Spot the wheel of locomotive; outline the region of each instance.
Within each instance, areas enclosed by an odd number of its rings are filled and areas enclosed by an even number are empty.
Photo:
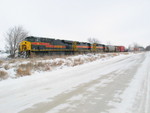
[[[23,51],[21,55],[22,58],[28,58],[29,56],[27,52],[25,51]]]
[[[18,57],[21,57],[21,52],[18,52]]]
[[[30,56],[30,51],[27,51],[26,54],[26,58],[29,58]]]

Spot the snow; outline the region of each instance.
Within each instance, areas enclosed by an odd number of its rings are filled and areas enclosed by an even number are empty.
[[[133,106],[133,103],[135,103],[138,95],[136,94],[142,93],[141,88],[141,86],[143,83],[143,81],[149,81],[150,79],[150,71],[148,71],[150,66],[150,62],[149,64],[150,58],[150,54],[146,54],[146,58],[145,59],[137,71],[132,81],[129,85],[128,87],[120,97],[123,101],[116,106],[116,108],[121,108],[117,110],[119,111],[117,111],[115,110],[110,112],[115,113],[113,112],[118,113],[122,113],[126,112],[127,113],[131,113],[135,111],[129,111],[132,109],[134,109],[132,108],[136,106]],[[150,92],[150,88],[149,87],[150,83],[146,84],[146,87],[148,87],[147,90],[147,94],[148,92],[147,97],[148,95],[147,100],[145,107],[146,107],[145,111],[142,112],[145,113],[149,113],[148,110],[149,103],[150,99],[149,96]],[[145,91],[145,87],[143,87],[142,88],[144,88]],[[140,96],[142,96],[141,94]],[[148,80],[145,80],[146,79]]]
[[[15,79],[10,78],[6,80],[0,81],[0,113],[34,113],[32,112],[41,113],[57,113],[61,112],[68,113],[76,113],[74,112],[83,113],[92,113],[90,112],[99,113],[105,113],[106,111],[109,113],[149,113],[150,99],[150,89],[148,85],[150,85],[150,75],[149,71],[150,63],[150,53],[141,53],[137,54],[121,55],[114,57],[108,57],[104,59],[100,59],[92,62],[88,62],[83,64],[72,67],[66,67],[62,69],[58,68],[50,72],[40,72],[36,71],[32,76],[28,76],[22,77]],[[143,101],[145,106],[143,109],[143,106],[136,103]],[[81,58],[81,56],[75,56],[70,59]],[[142,107],[138,111],[136,105]],[[82,59],[85,59],[87,56],[82,55]],[[92,107],[96,110],[92,111],[91,107]],[[101,109],[99,105],[103,106]],[[61,59],[55,59],[58,61]],[[146,82],[145,86],[143,84]],[[145,94],[147,96],[144,98]],[[145,110],[142,112],[140,111]]]
[[[0,60],[2,60],[6,59],[9,55],[9,54],[4,52],[0,52]]]

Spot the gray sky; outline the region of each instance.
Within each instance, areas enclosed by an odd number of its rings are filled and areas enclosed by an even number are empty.
[[[115,45],[123,45],[127,46],[135,42],[143,46],[146,46],[150,44],[150,0],[0,0],[0,48],[4,48],[4,34],[9,28],[14,26],[21,25],[34,36],[51,37],[59,39],[75,40],[80,41],[87,41],[87,38],[92,37],[99,39],[102,43],[107,44],[105,43],[110,42]]]

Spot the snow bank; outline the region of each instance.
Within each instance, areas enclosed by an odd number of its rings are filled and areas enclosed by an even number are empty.
[[[9,54],[4,52],[0,52],[0,60],[4,60],[8,58],[7,57],[9,56]]]

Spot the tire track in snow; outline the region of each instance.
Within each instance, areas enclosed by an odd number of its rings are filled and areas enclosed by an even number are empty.
[[[108,65],[109,63],[98,70],[103,71],[107,68],[122,64],[121,66],[124,66],[124,68],[121,67],[122,70],[118,71],[116,70],[120,69],[120,67],[116,68],[111,72],[106,74],[103,75],[105,76],[100,76],[98,79],[90,81],[90,82],[82,84],[74,88],[74,90],[58,95],[50,102],[36,104],[31,108],[25,110],[19,113],[45,113],[46,111],[50,111],[47,113],[52,113],[56,112],[63,113],[77,113],[75,112],[84,113],[88,113],[95,112],[93,113],[105,112],[114,106],[108,105],[108,104],[110,100],[119,102],[122,101],[121,98],[118,98],[114,97],[116,94],[117,93],[121,94],[125,89],[127,86],[128,88],[128,84],[133,77],[134,73],[137,71],[139,64],[144,60],[140,58],[143,55],[140,55],[140,57],[133,59],[130,58],[130,57],[127,59],[122,59],[112,64]],[[85,97],[84,99],[73,101],[69,100],[72,98],[77,95],[81,95],[81,97]],[[96,87],[95,90],[97,91],[93,91],[87,90],[94,87]],[[131,63],[127,65],[122,65],[125,63],[123,62],[127,62]],[[62,104],[64,108],[59,109],[59,106],[62,106]],[[95,104],[92,103],[96,103],[97,106],[95,108]],[[93,69],[96,69],[96,67],[93,67]],[[105,84],[100,84],[103,82]],[[83,108],[88,108],[87,110]],[[93,111],[96,109],[97,109],[97,111]],[[102,106],[102,108],[98,107],[101,106]],[[97,99],[93,98],[96,97]],[[130,68],[128,67],[129,65],[130,67]],[[85,69],[83,72],[85,71],[86,73]],[[78,108],[75,107],[79,106],[78,107]],[[97,102],[92,102],[95,101]],[[136,64],[135,62],[136,60]]]

